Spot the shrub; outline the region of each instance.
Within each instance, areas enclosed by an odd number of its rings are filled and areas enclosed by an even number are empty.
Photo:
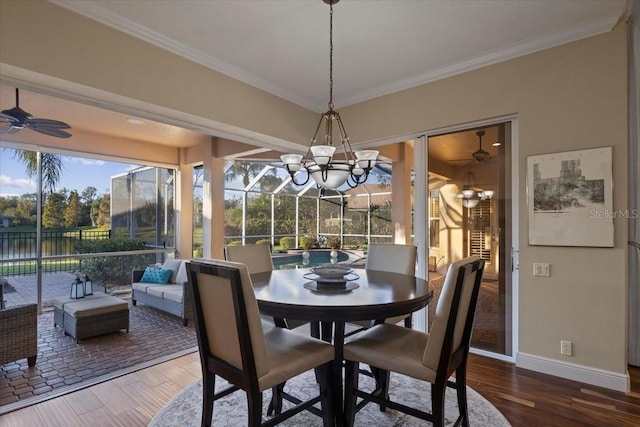
[[[264,244],[269,245],[271,245],[271,239],[259,239],[261,240],[257,240],[255,244],[258,245]]]
[[[318,243],[316,239],[313,237],[307,236],[303,236],[301,237],[300,238],[300,246],[304,249],[310,249],[314,247],[317,247]]]
[[[106,287],[110,285],[122,286],[131,284],[131,274],[132,270],[142,268],[155,262],[155,254],[136,254],[134,255],[108,256],[99,256],[81,259],[81,271],[89,276],[91,280],[100,283]],[[76,251],[80,254],[108,252],[132,251],[144,249],[144,242],[122,237],[117,237],[112,239],[94,239],[78,241],[75,246]]]
[[[341,239],[338,237],[330,237],[327,241],[327,246],[332,249],[340,249],[341,247]]]
[[[283,249],[289,249],[294,248],[295,242],[295,238],[293,237],[282,237],[279,242],[280,247]]]
[[[242,244],[242,240],[232,240],[227,243],[227,246],[241,246]]]

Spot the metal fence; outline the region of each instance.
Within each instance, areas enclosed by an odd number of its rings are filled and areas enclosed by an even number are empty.
[[[99,231],[91,231],[75,230],[73,231],[43,231],[41,236],[42,244],[42,256],[49,259],[43,260],[42,267],[44,272],[82,271],[82,262],[81,258],[63,257],[76,254],[75,248],[76,242],[86,239],[111,239],[111,230]],[[0,235],[0,275],[27,275],[35,273],[38,254],[37,231],[2,231]]]

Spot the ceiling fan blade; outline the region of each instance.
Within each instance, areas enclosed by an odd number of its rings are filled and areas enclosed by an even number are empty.
[[[4,119],[6,121],[13,123],[17,123],[18,121],[16,118],[8,114],[4,111],[3,111],[1,112],[0,113],[0,118]]]
[[[55,137],[63,138],[67,138],[71,136],[71,134],[67,132],[57,129],[49,128],[45,127],[39,128],[33,128],[29,126],[32,130],[39,132],[43,134]]]
[[[66,123],[61,121],[48,119],[38,118],[31,118],[26,121],[26,126],[32,129],[52,128],[55,129],[68,129],[71,127]]]
[[[16,127],[9,125],[1,127],[0,128],[0,134],[12,134],[17,132],[21,129],[20,127]]]

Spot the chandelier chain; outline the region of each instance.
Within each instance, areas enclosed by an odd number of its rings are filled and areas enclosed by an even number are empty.
[[[331,111],[334,107],[332,100],[333,96],[333,3],[330,3],[330,38],[329,36],[330,54],[329,62],[330,68],[330,97],[328,106]]]

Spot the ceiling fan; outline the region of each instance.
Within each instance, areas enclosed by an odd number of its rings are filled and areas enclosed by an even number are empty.
[[[489,152],[486,151],[482,149],[482,138],[485,134],[485,130],[481,130],[476,132],[476,134],[479,138],[479,149],[473,153],[472,154],[473,158],[479,163],[480,163],[488,159],[490,156]]]
[[[69,125],[61,121],[41,118],[35,118],[29,113],[19,107],[19,89],[16,87],[16,106],[10,109],[0,112],[0,134],[10,134],[18,132],[22,129],[26,128],[51,136],[61,138],[69,138],[71,134],[61,129],[70,129]]]
[[[485,134],[485,130],[478,130],[476,133],[479,139],[479,146],[477,150],[471,154],[472,158],[457,159],[453,159],[449,161],[453,162],[463,162],[464,164],[481,163],[486,162],[491,159],[491,154],[482,148],[482,139]]]

